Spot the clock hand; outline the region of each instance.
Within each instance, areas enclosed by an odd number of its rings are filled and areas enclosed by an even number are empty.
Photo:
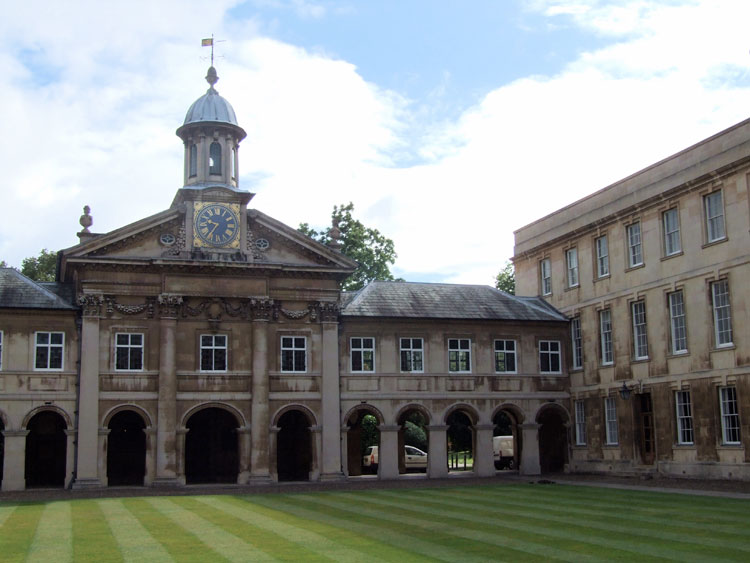
[[[219,225],[219,223],[218,222],[214,222],[210,220],[207,220],[207,223],[214,225],[213,229],[208,233],[208,237],[211,237]]]

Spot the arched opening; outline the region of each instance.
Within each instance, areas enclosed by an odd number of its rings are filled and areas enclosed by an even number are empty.
[[[230,412],[220,408],[213,407],[200,410],[194,414],[187,420],[186,427],[188,431],[185,438],[185,476],[187,484],[198,483],[237,483],[239,467],[237,420]]]
[[[189,152],[189,177],[193,177],[197,175],[197,145],[193,143],[190,145]]]
[[[400,427],[398,437],[399,467],[399,473],[427,471],[428,452],[429,442],[428,420],[424,413],[417,408],[405,410],[399,417],[398,422]]]
[[[312,467],[312,443],[310,427],[310,422],[305,414],[298,410],[291,410],[286,412],[280,417],[277,425],[279,429],[277,437],[277,472],[279,481],[307,481]]]
[[[39,487],[64,487],[66,464],[67,438],[65,431],[67,426],[65,421],[61,415],[53,411],[42,411],[33,416],[27,424],[28,434],[26,438],[25,474],[26,488]]]
[[[124,410],[115,414],[109,421],[108,427],[110,431],[107,441],[107,473],[109,486],[144,485],[146,452],[146,435],[144,431],[146,426],[141,416],[133,410]]]
[[[537,421],[540,426],[538,431],[539,439],[539,452],[540,466],[542,473],[559,472],[563,470],[566,463],[568,450],[566,425],[567,417],[564,411],[556,407],[547,407],[537,416]]]
[[[493,432],[493,456],[495,468],[499,470],[512,469],[516,469],[521,458],[521,433],[519,432],[517,419],[512,412],[501,410],[495,416],[493,420],[494,427]]]
[[[380,432],[378,428],[378,419],[366,409],[361,409],[352,413],[347,422],[349,429],[347,433],[347,464],[349,476],[358,476],[364,473],[377,473],[379,458]]]
[[[220,175],[222,172],[222,152],[221,145],[215,141],[211,143],[209,151],[209,174],[216,175]]]
[[[474,436],[473,425],[471,417],[465,412],[459,409],[454,411],[447,417],[446,422],[448,426],[447,433],[447,446],[449,470],[464,471],[473,471]]]

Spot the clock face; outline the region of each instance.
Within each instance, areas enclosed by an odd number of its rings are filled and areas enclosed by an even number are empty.
[[[220,204],[216,203],[200,204],[196,203],[194,226],[195,242],[198,246],[231,247],[238,247],[239,220],[237,210],[233,209],[234,205]]]

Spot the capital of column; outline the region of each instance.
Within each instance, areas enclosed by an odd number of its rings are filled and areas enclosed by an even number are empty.
[[[319,319],[323,323],[337,323],[339,319],[340,308],[337,302],[323,302],[321,301],[314,305],[312,311],[311,320]]]
[[[235,430],[239,434],[251,434],[251,425],[247,425],[247,426],[240,427]]]
[[[176,319],[178,316],[179,310],[183,302],[183,297],[180,295],[166,293],[162,293],[157,297],[157,301],[159,309],[159,316],[163,319]]]
[[[278,319],[278,310],[273,299],[251,299],[249,303],[249,314],[252,321],[268,321]]]
[[[377,428],[380,432],[398,432],[402,426],[398,425],[388,425],[382,424],[384,425],[378,425]]]
[[[322,425],[312,425],[314,426],[310,426],[310,431],[313,433],[318,433],[322,432]]]
[[[101,307],[104,302],[104,297],[100,294],[80,294],[77,299],[78,304],[82,307],[83,316],[86,318],[99,317],[101,312]]]
[[[25,438],[29,434],[29,430],[4,430],[1,432],[5,438]]]
[[[112,430],[106,427],[100,427],[98,431],[98,434],[101,436],[106,436],[110,434],[111,431]]]
[[[474,425],[474,429],[477,431],[494,431],[495,425],[491,424],[476,424],[478,425]]]
[[[273,434],[278,434],[281,428],[277,426],[270,426],[269,428],[269,432]]]
[[[523,430],[534,430],[538,429],[540,425],[537,423],[523,423],[519,425]]]

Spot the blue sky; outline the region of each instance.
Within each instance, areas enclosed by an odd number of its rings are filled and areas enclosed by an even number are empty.
[[[218,89],[232,104],[247,134],[240,151],[240,186],[257,194],[251,205],[293,227],[304,221],[322,229],[328,222],[333,205],[353,201],[358,217],[394,240],[399,257],[393,272],[408,280],[489,284],[512,253],[514,230],[748,117],[750,106],[750,4],[744,0],[562,0],[390,1],[246,0],[72,1],[61,3],[33,0],[8,6],[0,23],[0,100],[5,134],[0,136],[4,181],[0,190],[8,213],[0,224],[0,258],[13,265],[44,248],[55,250],[75,245],[82,206],[91,206],[95,232],[106,232],[167,208],[182,183],[182,145],[174,133],[192,102],[204,92],[208,50],[200,47],[201,37],[217,36]]]

